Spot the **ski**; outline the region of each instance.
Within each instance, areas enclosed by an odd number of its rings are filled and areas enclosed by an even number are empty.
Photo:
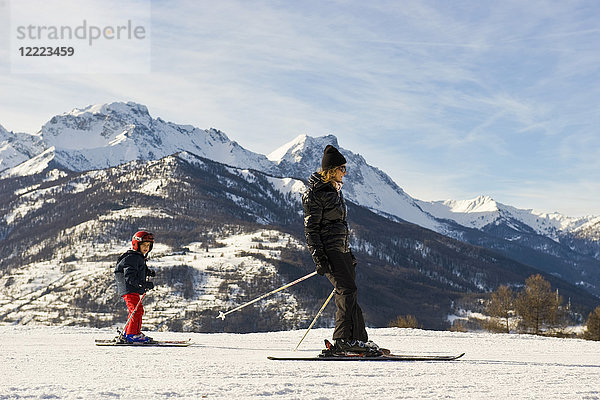
[[[351,352],[339,353],[335,352],[333,344],[328,340],[324,340],[326,348],[316,357],[278,357],[268,356],[267,358],[271,360],[304,361],[452,361],[461,358],[465,353],[457,355],[408,355],[392,354],[390,350],[382,348],[372,349],[365,352]]]
[[[465,353],[457,355],[398,355],[394,354],[374,356],[369,356],[362,354],[352,354],[332,355],[312,357],[276,357],[272,356],[266,357],[270,360],[285,361],[386,361],[390,362],[397,361],[452,361],[461,358]]]
[[[191,339],[179,341],[164,341],[154,340],[147,342],[134,342],[132,343],[121,341],[116,338],[114,339],[95,339],[95,344],[98,346],[123,346],[146,347],[186,347],[192,345]]]

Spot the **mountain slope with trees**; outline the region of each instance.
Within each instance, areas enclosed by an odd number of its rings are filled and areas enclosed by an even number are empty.
[[[10,310],[16,299],[28,297],[28,287],[20,287],[17,282],[36,281],[35,271],[50,262],[58,266],[65,276],[73,276],[73,282],[62,282],[60,273],[37,285],[39,299],[18,310],[30,309],[30,314],[41,313],[50,305],[56,314],[52,321],[107,326],[122,318],[123,312],[114,291],[111,267],[133,232],[143,227],[154,232],[163,249],[150,263],[158,264],[163,291],[149,307],[157,309],[153,318],[155,326],[203,331],[241,331],[270,330],[304,326],[320,306],[331,289],[326,279],[318,277],[291,288],[288,297],[276,298],[273,303],[245,310],[220,323],[215,317],[219,310],[230,308],[312,271],[314,266],[304,245],[302,215],[299,199],[303,186],[301,181],[275,177],[258,171],[236,168],[187,153],[181,153],[155,161],[136,161],[109,169],[81,172],[50,169],[43,173],[0,180],[0,210],[10,223],[3,227],[0,251],[0,284],[3,294],[0,311],[5,322],[36,321]],[[349,221],[352,231],[352,245],[359,260],[357,275],[360,301],[369,326],[385,326],[399,315],[416,314],[424,327],[441,329],[449,326],[446,317],[453,311],[451,306],[466,294],[484,296],[501,284],[517,286],[537,270],[480,247],[475,247],[410,223],[393,221],[349,201]],[[269,250],[266,242],[257,241],[236,252],[236,259],[224,267],[217,260],[200,269],[194,260],[203,256],[202,249],[219,258],[219,250],[230,237],[271,230],[282,243]],[[550,275],[545,275],[583,314],[591,311],[596,304],[595,298],[579,288]],[[161,311],[160,296],[185,312]],[[99,317],[92,321],[73,317],[73,310],[82,315],[97,312]],[[202,288],[215,280],[214,289],[210,294]],[[321,322],[326,325],[333,317],[330,309]],[[25,270],[34,275],[22,277]],[[66,290],[70,297],[60,298]]]

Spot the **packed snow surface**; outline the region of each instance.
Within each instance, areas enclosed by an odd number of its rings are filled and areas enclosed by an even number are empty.
[[[267,355],[287,356],[291,355],[312,356],[320,352],[323,338],[331,337],[331,329],[312,329],[297,353],[293,351],[304,331],[291,331],[245,334],[218,334],[146,332],[157,339],[192,339],[194,345],[186,348],[100,347],[94,345],[94,338],[111,338],[114,331],[87,328],[0,326],[0,399],[40,398],[133,399],[247,399],[256,398],[279,399],[476,399],[600,399],[600,342],[498,334],[442,332],[391,328],[369,330],[371,339],[397,353],[424,354],[451,354],[467,352],[461,360],[449,362],[331,362],[269,361]]]

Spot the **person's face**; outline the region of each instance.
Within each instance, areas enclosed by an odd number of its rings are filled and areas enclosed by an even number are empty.
[[[346,174],[347,173],[346,169],[346,165],[345,164],[341,166],[340,166],[335,169],[334,180],[339,183],[341,183],[343,178]]]
[[[139,244],[139,248],[141,253],[145,255],[150,251],[150,242],[143,242]]]

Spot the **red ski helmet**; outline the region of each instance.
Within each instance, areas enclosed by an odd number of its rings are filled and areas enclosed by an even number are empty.
[[[132,240],[132,246],[133,250],[138,251],[139,251],[139,244],[143,242],[150,242],[150,250],[152,250],[153,245],[154,241],[154,237],[152,233],[145,231],[138,231],[133,235]]]

